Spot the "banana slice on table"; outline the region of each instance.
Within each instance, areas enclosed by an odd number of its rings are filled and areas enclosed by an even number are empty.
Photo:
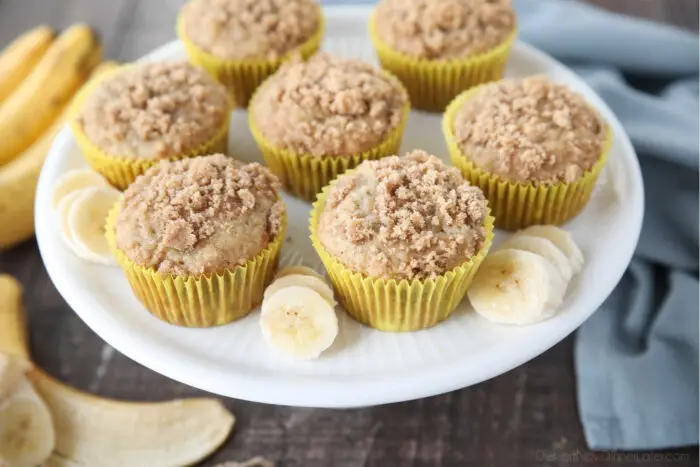
[[[297,286],[306,287],[318,293],[331,307],[335,307],[334,293],[328,284],[317,276],[295,274],[291,274],[279,278],[275,280],[267,288],[264,293],[263,301],[269,298],[279,291],[291,286]]]
[[[43,464],[50,456],[55,446],[55,434],[51,415],[46,405],[34,390],[31,384],[23,377],[11,394],[0,401],[0,465],[15,467],[34,467]]]
[[[93,186],[79,191],[79,195],[73,200],[67,213],[68,217],[67,221],[70,234],[70,238],[75,254],[81,258],[98,264],[109,265],[115,265],[116,261],[109,248],[105,235],[105,224],[108,213],[119,197],[121,193],[112,187],[99,187]]]
[[[282,268],[276,273],[275,280],[289,275],[295,275],[314,276],[322,279],[322,275],[315,270],[309,267],[305,266],[287,266],[289,267]]]
[[[504,242],[498,249],[511,249],[528,251],[542,256],[553,264],[560,272],[567,283],[574,276],[573,268],[567,256],[551,241],[543,237],[538,237],[522,234],[515,234]]]
[[[553,264],[543,257],[529,251],[510,249],[503,249],[488,255],[479,268],[467,293],[469,299],[475,311],[485,318],[498,323],[522,325],[536,323],[554,315],[562,303],[567,283],[562,275]]]
[[[525,228],[514,235],[526,235],[539,237],[548,239],[558,248],[561,250],[568,259],[571,265],[574,274],[578,274],[583,268],[585,260],[583,254],[570,233],[554,225],[536,225]]]
[[[281,289],[263,301],[260,324],[263,336],[268,345],[284,355],[298,359],[311,359],[316,358],[324,351],[331,346],[338,333],[338,321],[333,307],[317,292],[307,287],[295,285]]]
[[[110,186],[104,178],[96,172],[90,169],[75,169],[63,173],[56,181],[53,188],[51,200],[53,210],[57,209],[62,199],[69,194],[79,190],[93,186],[109,187]]]

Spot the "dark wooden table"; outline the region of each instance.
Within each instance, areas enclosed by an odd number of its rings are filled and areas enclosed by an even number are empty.
[[[642,464],[642,457],[622,461],[596,460],[587,449],[577,413],[573,364],[573,341],[570,337],[541,356],[513,371],[473,387],[432,398],[372,408],[340,411],[291,408],[225,400],[238,419],[233,438],[203,466],[226,460],[243,460],[260,454],[277,462],[279,466],[320,467],[497,466],[501,467],[567,466],[573,464],[630,466]],[[136,364],[109,347],[74,314],[55,289],[46,274],[34,240],[0,254],[0,271],[15,275],[24,285],[29,317],[32,351],[38,364],[68,384],[105,396],[135,400],[155,400],[199,395],[203,392],[179,384]],[[75,21],[86,21],[100,32],[108,58],[128,61],[174,38],[174,16],[183,0],[0,0],[0,48],[27,28],[44,21],[60,29]],[[698,31],[698,0],[595,0],[597,4],[621,12],[671,23]],[[698,449],[674,450],[678,456],[667,462],[643,462],[643,466],[698,466]]]

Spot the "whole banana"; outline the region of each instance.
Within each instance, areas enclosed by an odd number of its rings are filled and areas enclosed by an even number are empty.
[[[0,168],[0,250],[9,248],[30,238],[34,233],[34,205],[36,188],[40,172],[47,154],[57,134],[67,121],[72,103],[65,106],[56,120],[30,147],[10,162]],[[90,80],[95,79],[118,66],[117,62],[107,61],[95,68]]]
[[[0,53],[0,103],[4,100],[18,87],[34,68],[54,40],[55,36],[54,30],[47,26],[43,25],[32,29],[19,36]]]
[[[11,458],[34,458],[31,450],[47,437],[55,436],[53,453],[46,463],[31,463],[49,466],[87,466],[114,467],[144,465],[156,467],[193,465],[213,452],[225,441],[234,427],[235,419],[218,400],[210,398],[193,398],[153,403],[127,402],[96,397],[66,386],[34,366],[28,370],[26,377],[42,403],[46,405],[53,421],[52,426],[45,426],[41,409],[34,404],[34,410],[15,410],[24,408],[11,399],[0,406],[0,465],[3,465],[3,455]],[[3,354],[28,359],[28,353],[21,285],[11,276],[0,274],[0,365]]]
[[[29,147],[56,119],[77,90],[84,82],[101,58],[101,49],[98,39],[92,30],[86,25],[78,24],[69,28],[56,39],[34,69],[24,81],[0,106],[0,166],[9,162]]]

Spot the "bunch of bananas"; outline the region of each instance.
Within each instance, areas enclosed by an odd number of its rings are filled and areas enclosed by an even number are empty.
[[[102,62],[102,50],[99,40],[90,27],[77,23],[58,35],[48,26],[40,26],[26,32],[17,38],[0,53],[0,250],[9,248],[31,237],[34,233],[34,200],[37,182],[46,155],[57,133],[66,122],[68,109],[78,90],[92,77],[116,66],[115,62]]]

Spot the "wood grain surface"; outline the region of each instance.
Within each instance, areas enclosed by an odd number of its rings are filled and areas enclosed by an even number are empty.
[[[608,453],[592,453],[586,449],[576,405],[572,338],[567,339],[540,357],[508,373],[473,387],[426,399],[371,408],[339,411],[271,406],[235,400],[224,401],[239,419],[233,436],[218,453],[202,465],[213,465],[224,460],[244,460],[259,454],[277,462],[277,466],[324,467],[425,467],[429,466],[522,467],[554,467],[574,465],[626,467],[640,465],[665,467],[698,465],[698,448],[668,451],[664,460],[648,460],[642,453],[614,458]],[[0,255],[0,271],[12,274],[24,284],[29,320],[32,351],[37,364],[69,384],[101,395],[132,400],[154,401],[203,394],[137,365],[109,347],[76,316],[53,287],[45,271],[33,239]],[[42,22],[61,28],[79,20],[90,24],[100,33],[107,58],[129,61],[174,38],[174,16],[183,0],[0,0],[0,48],[24,30]],[[694,0],[598,0],[591,2],[613,10],[675,24],[697,32],[698,28],[698,2]]]

